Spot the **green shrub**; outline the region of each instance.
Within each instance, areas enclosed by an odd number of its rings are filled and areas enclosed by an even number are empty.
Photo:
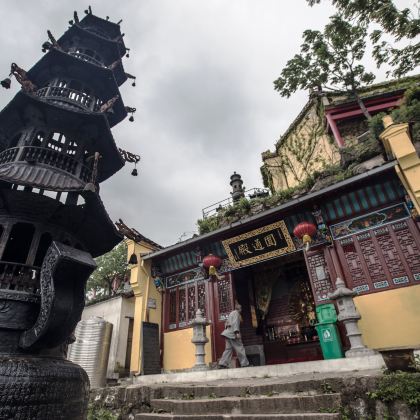
[[[218,229],[220,222],[219,216],[217,215],[215,216],[211,216],[207,218],[201,219],[198,220],[197,223],[200,235],[211,232],[217,229]]]
[[[406,403],[414,413],[420,410],[420,373],[394,372],[382,376],[379,381],[378,386],[376,390],[368,393],[369,398],[381,401],[385,403],[391,403],[395,401],[401,401]]]
[[[108,410],[104,408],[100,408],[90,405],[89,404],[87,420],[118,420],[118,416],[113,414],[113,413]]]

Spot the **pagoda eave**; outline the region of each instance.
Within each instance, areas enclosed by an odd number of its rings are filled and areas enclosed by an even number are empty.
[[[109,251],[119,243],[123,238],[109,217],[98,194],[90,191],[79,191],[80,196],[85,200],[84,204],[76,205],[64,204],[57,199],[34,192],[10,189],[1,189],[0,194],[0,218],[15,218],[24,219],[30,222],[43,224],[58,227],[74,237],[94,258]]]
[[[66,52],[51,48],[27,73],[30,80],[40,88],[46,86],[49,81],[55,77],[70,77],[89,84],[93,89],[98,97],[109,99],[106,96],[112,97],[120,93],[112,71],[106,67],[97,65],[80,59]],[[91,78],[92,72],[95,72],[95,78]]]
[[[58,44],[64,48],[67,44],[74,37],[89,39],[90,38],[97,41],[99,40],[103,45],[108,55],[110,63],[119,59],[125,55],[127,51],[123,43],[111,40],[100,36],[91,32],[78,24],[73,24],[58,40]]]
[[[79,178],[67,172],[58,170],[56,167],[49,167],[45,165],[37,163],[31,163],[24,161],[22,162],[11,162],[4,164],[0,164],[0,180],[11,183],[15,183],[21,185],[29,186],[46,190],[61,191],[80,191],[88,183],[88,179],[84,182]]]
[[[107,117],[102,113],[88,113],[80,111],[76,111],[55,105],[44,100],[32,94],[28,94],[21,90],[15,96],[12,100],[0,113],[0,125],[4,131],[1,134],[5,137],[12,137],[17,129],[23,125],[27,125],[31,121],[41,118],[43,123],[58,130],[82,130],[87,136],[95,137],[99,139],[95,144],[95,151],[99,152],[102,156],[99,167],[98,174],[98,180],[101,182],[107,179],[123,167],[125,163],[118,150],[110,129]],[[4,143],[5,139],[0,139],[0,144]]]

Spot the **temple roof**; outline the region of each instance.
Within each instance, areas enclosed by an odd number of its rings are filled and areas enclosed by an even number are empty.
[[[320,200],[324,201],[326,197],[336,197],[338,191],[346,190],[351,185],[358,185],[373,177],[378,177],[378,179],[382,179],[385,173],[393,172],[395,165],[395,161],[383,163],[385,164],[363,173],[325,187],[317,191],[308,193],[279,205],[269,209],[219,228],[211,232],[194,237],[151,253],[143,257],[144,260],[166,257],[180,252],[184,249],[191,248],[207,241],[214,241],[226,237],[227,234],[231,236],[246,229],[252,229],[260,225],[261,222],[275,218],[287,212],[300,210],[304,210],[306,206],[311,206]]]
[[[150,239],[139,233],[136,229],[132,228],[130,228],[121,220],[123,219],[119,219],[115,224],[117,228],[120,233],[121,234],[137,243],[144,242],[145,242],[159,249],[160,249],[164,248],[158,244]]]

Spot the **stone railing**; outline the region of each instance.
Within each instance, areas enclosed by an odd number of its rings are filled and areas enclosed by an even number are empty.
[[[103,63],[97,59],[86,54],[80,52],[74,51],[68,51],[68,54],[73,56],[79,59],[101,67],[105,67]]]
[[[90,182],[92,174],[90,169],[72,157],[63,153],[47,148],[32,146],[25,146],[23,147],[19,147],[8,149],[0,153],[0,165],[7,163],[21,161],[25,161],[29,163],[40,163],[58,168],[75,176],[85,182]]]
[[[37,96],[44,98],[48,100],[53,100],[56,102],[62,102],[73,105],[82,110],[98,112],[101,105],[101,101],[99,101],[93,96],[83,92],[78,91],[74,89],[64,87],[52,86],[48,86],[40,89],[36,92]]]

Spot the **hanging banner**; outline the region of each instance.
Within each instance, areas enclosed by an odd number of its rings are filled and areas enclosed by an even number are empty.
[[[231,265],[236,268],[245,266],[281,255],[295,250],[294,242],[291,238],[284,221],[280,221],[222,241],[223,246],[229,258]]]

